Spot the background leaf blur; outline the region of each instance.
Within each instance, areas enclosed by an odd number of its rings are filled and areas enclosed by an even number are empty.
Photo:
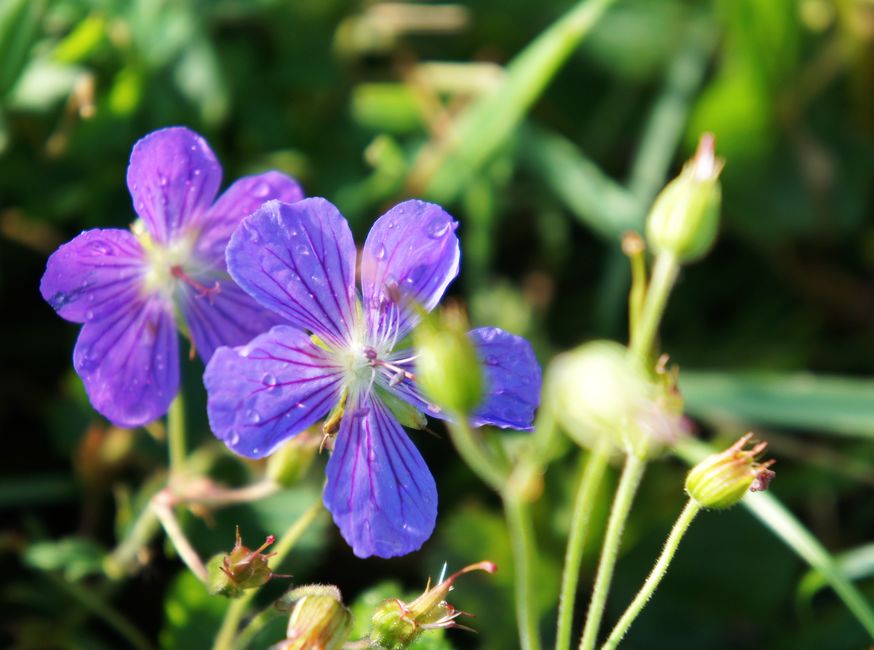
[[[653,196],[706,130],[714,132],[725,166],[722,234],[712,254],[683,272],[662,326],[663,345],[682,368],[681,384],[703,437],[753,428],[770,441],[779,472],[773,492],[834,555],[869,601],[874,597],[870,548],[874,515],[874,196],[874,4],[866,0],[621,0],[591,3],[582,23],[555,22],[575,5],[566,1],[481,0],[454,4],[255,0],[0,0],[0,290],[3,299],[0,428],[10,449],[3,453],[0,504],[3,510],[0,638],[5,648],[117,648],[124,642],[169,647],[209,647],[223,611],[158,543],[142,573],[120,583],[100,579],[103,556],[132,525],[155,486],[145,482],[165,463],[160,434],[116,430],[93,413],[69,364],[77,328],[58,319],[37,294],[47,255],[85,227],[124,227],[134,218],[123,178],[131,145],[151,129],[182,123],[204,134],[216,149],[228,179],[273,167],[299,177],[307,192],[336,202],[360,236],[391,202],[410,194],[443,201],[461,223],[463,273],[451,290],[468,304],[474,324],[494,324],[531,338],[544,364],[556,352],[595,336],[623,339],[629,271],[617,245],[623,231],[640,226]],[[699,647],[859,648],[869,639],[852,615],[815,574],[745,511],[702,516],[652,603],[631,631],[625,647]],[[514,636],[510,550],[498,502],[439,438],[412,433],[437,478],[441,507],[436,534],[421,553],[395,560],[358,561],[331,526],[316,527],[280,568],[295,580],[337,583],[349,603],[374,595],[387,579],[416,594],[448,562],[453,569],[485,558],[499,562],[499,573],[460,581],[453,604],[476,615],[477,636],[452,631],[429,647],[512,648]],[[683,464],[670,460],[653,464],[628,529],[606,618],[614,620],[643,578],[682,502]],[[235,522],[253,539],[283,530],[321,488],[316,467],[296,485],[264,502],[185,521],[204,555],[231,548]],[[542,552],[541,588],[555,598],[577,462],[569,454],[553,464],[535,514]],[[209,443],[199,360],[185,368],[191,444]],[[236,486],[254,471],[216,445],[208,462],[212,476]],[[595,561],[588,552],[581,584],[587,591]],[[543,635],[552,635],[552,612],[544,612]]]

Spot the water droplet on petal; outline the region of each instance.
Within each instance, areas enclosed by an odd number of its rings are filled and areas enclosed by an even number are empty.
[[[168,185],[168,181],[167,177],[162,174],[159,174],[159,184],[161,187],[165,187]]]
[[[92,310],[88,310],[85,314],[85,320],[87,321],[91,321],[94,317],[94,313]]]
[[[298,255],[302,256],[306,256],[310,255],[310,248],[303,244],[299,244],[301,245],[296,246],[295,251]]]
[[[232,432],[228,438],[227,437],[226,443],[230,446],[236,446],[240,441],[240,437],[238,433]]]
[[[389,220],[387,223],[387,227],[388,229],[392,229],[394,228],[396,224],[394,220]]]
[[[433,239],[440,239],[450,230],[451,222],[442,217],[436,217],[427,225],[427,235]]]
[[[100,255],[104,255],[108,254],[112,251],[109,246],[102,242],[98,241],[91,244],[90,249],[93,253]]]
[[[382,260],[385,258],[386,252],[386,248],[384,244],[380,244],[376,252],[376,257],[378,260]]]
[[[245,420],[251,424],[256,424],[260,423],[261,419],[260,415],[257,411],[253,409],[248,409],[245,415]]]
[[[263,198],[267,197],[270,193],[270,186],[266,182],[262,181],[254,186],[251,190],[252,196],[259,198]]]
[[[201,174],[201,170],[199,169],[195,169],[194,172],[194,176],[199,176]]]
[[[486,357],[486,363],[489,365],[496,365],[499,363],[499,359],[495,356],[489,355],[491,356]]]
[[[271,390],[277,386],[279,382],[275,376],[269,373],[265,373],[262,378],[262,384],[270,390]]]

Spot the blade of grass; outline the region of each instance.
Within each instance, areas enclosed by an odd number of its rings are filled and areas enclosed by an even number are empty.
[[[680,385],[689,414],[709,420],[743,421],[767,426],[869,438],[874,438],[874,380],[805,374],[743,373],[719,373],[684,371],[681,376]]]
[[[478,99],[459,117],[451,136],[422,150],[407,180],[408,188],[412,193],[425,194],[429,199],[442,203],[450,203],[457,197],[468,181],[509,139],[530,107],[540,96],[557,71],[592,28],[614,0],[583,0],[575,5],[563,16],[545,30],[510,63],[501,85],[494,91]]]
[[[812,567],[820,572],[825,579],[868,633],[874,640],[874,610],[843,570],[839,562],[829,553],[809,530],[774,496],[766,492],[746,496],[742,503],[757,518],[800,557]],[[690,465],[716,450],[706,444],[695,440],[686,440],[676,446],[674,451]]]

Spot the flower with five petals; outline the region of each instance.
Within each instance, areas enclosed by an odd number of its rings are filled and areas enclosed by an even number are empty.
[[[360,259],[361,294],[355,288],[357,251],[347,222],[333,205],[320,197],[289,204],[271,200],[242,222],[227,247],[228,272],[241,288],[286,321],[241,347],[219,347],[207,366],[204,379],[208,394],[208,412],[212,432],[238,455],[261,458],[332,411],[324,429],[337,435],[328,464],[324,503],[357,556],[394,557],[418,549],[433,531],[437,510],[436,484],[422,457],[404,431],[396,414],[414,412],[442,417],[441,411],[423,398],[415,381],[415,351],[401,344],[419,320],[421,311],[433,309],[459,270],[460,253],[455,221],[438,205],[413,200],[398,204],[375,222],[365,242]],[[486,398],[472,416],[473,424],[530,430],[539,399],[541,371],[528,341],[495,328],[481,328],[469,333],[485,368]]]

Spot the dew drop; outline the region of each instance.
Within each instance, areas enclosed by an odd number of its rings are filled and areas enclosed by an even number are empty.
[[[385,258],[386,254],[386,248],[384,244],[380,244],[376,252],[376,257],[378,260],[382,260]]]
[[[389,229],[393,229],[395,227],[396,223],[394,220],[389,220],[387,224],[387,228]]]
[[[295,248],[295,252],[301,256],[306,256],[310,255],[310,250],[305,244],[300,244]]]
[[[238,433],[232,432],[226,441],[228,445],[232,446],[236,446],[240,441],[240,437]]]
[[[270,186],[266,182],[262,181],[254,186],[251,191],[253,196],[259,198],[263,198],[267,197],[270,193]]]
[[[489,355],[486,359],[486,363],[489,365],[496,365],[499,363],[499,359],[495,356]]]
[[[253,409],[249,409],[245,415],[245,420],[251,424],[257,424],[261,422],[261,417],[259,413]]]
[[[105,255],[110,253],[111,251],[110,247],[106,244],[102,242],[94,242],[90,247],[92,252],[99,255]]]
[[[201,174],[201,170],[199,169],[195,169],[194,172],[194,176],[200,176]]]
[[[427,232],[429,237],[433,239],[441,239],[449,230],[452,223],[441,217],[436,217],[427,225]]]
[[[160,176],[159,174],[159,183],[161,187],[165,187],[168,185],[168,181],[167,177],[161,174]]]
[[[279,382],[275,376],[269,373],[267,373],[262,376],[262,384],[268,388],[268,390],[271,390],[277,386]]]
[[[94,316],[94,312],[92,310],[88,310],[85,314],[85,321],[89,321],[93,320]]]

